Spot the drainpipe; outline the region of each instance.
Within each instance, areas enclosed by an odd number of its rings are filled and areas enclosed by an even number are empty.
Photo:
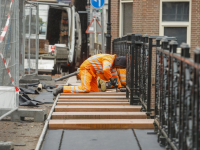
[[[107,29],[107,33],[106,38],[107,36],[106,48],[106,52],[107,54],[111,54],[111,0],[108,0],[108,18]]]

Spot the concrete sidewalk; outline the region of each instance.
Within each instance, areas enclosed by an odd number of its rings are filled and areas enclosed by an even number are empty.
[[[153,130],[136,130],[128,129],[126,130],[48,130],[44,144],[42,150],[48,150],[53,148],[54,150],[58,150],[60,147],[60,150],[114,150],[164,150],[164,148],[159,146],[159,143],[157,143],[157,136],[152,134],[147,134],[147,132],[153,132]]]

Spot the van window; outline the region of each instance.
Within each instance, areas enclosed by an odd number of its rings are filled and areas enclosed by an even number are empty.
[[[39,5],[39,39],[46,39],[47,31],[48,17],[49,6],[47,5]]]

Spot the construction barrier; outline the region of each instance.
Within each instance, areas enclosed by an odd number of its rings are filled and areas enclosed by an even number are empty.
[[[25,58],[24,62],[25,68],[25,73],[31,75],[39,74],[38,73],[38,64],[39,46],[39,28],[39,24],[38,20],[39,20],[38,8],[39,6],[35,4],[30,4],[26,2],[24,4],[24,13],[25,19],[24,24],[25,30],[24,28],[25,50]]]
[[[130,104],[140,104],[143,106],[142,111],[145,111],[149,117],[155,119],[155,132],[158,136],[158,142],[162,145],[166,147],[166,149],[180,150],[187,149],[200,149],[200,100],[199,96],[200,90],[199,91],[200,83],[200,50],[198,47],[195,51],[194,60],[190,59],[190,47],[185,43],[181,43],[181,54],[177,54],[178,44],[175,37],[151,36],[134,34],[130,34],[121,38],[113,39],[113,52],[119,56],[127,56],[127,75],[126,79],[127,97],[130,97]],[[155,101],[152,97],[152,86],[155,90]],[[156,58],[155,65],[152,58]],[[151,70],[155,67],[155,71]]]
[[[17,25],[19,21],[19,13],[17,13],[18,9],[17,8],[19,4],[19,0],[0,0],[0,27],[1,31],[0,40],[0,120],[2,119],[1,117],[6,113],[12,112],[18,108],[18,95],[17,97],[19,91],[18,87],[19,83],[19,42],[17,37],[19,36],[19,26],[17,26]]]

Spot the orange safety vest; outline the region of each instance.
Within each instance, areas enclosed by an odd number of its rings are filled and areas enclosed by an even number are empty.
[[[90,68],[90,71],[94,73],[91,73],[96,75],[96,73],[104,74],[105,78],[108,80],[112,77],[111,72],[112,71],[110,71],[113,65],[116,55],[102,54],[97,54],[99,55],[95,55],[91,57],[84,61],[80,67],[81,71],[82,70],[86,68]]]
[[[103,73],[106,79],[108,80],[112,77],[111,73],[111,69],[113,65],[116,55],[103,54],[99,54],[91,57],[84,61],[80,67],[80,68],[81,86],[64,86],[63,88],[63,92],[66,93],[81,93],[94,92],[98,92],[99,90],[98,88],[96,74],[99,73]]]
[[[126,87],[126,69],[118,69],[118,74],[121,84]]]
[[[117,77],[118,81],[118,88],[121,88],[122,87],[121,84],[120,80],[117,73],[117,69],[116,68],[112,68],[114,69],[111,69],[111,74],[113,79]],[[98,76],[103,80],[105,81],[103,82],[107,82],[111,80],[107,80],[104,76],[104,74],[97,73],[97,77]],[[110,87],[113,88],[113,87],[114,86]]]

